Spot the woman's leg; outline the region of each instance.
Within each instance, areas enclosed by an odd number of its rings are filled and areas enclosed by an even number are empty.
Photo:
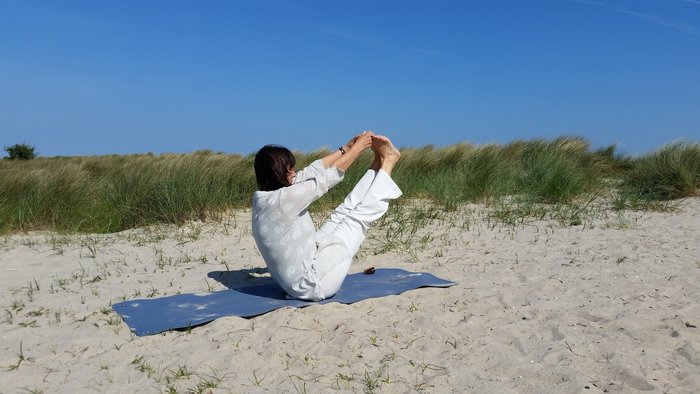
[[[317,246],[324,240],[328,238],[333,232],[339,223],[347,216],[349,212],[357,206],[367,193],[376,175],[376,171],[372,169],[368,169],[368,170],[341,204],[331,213],[329,217],[321,226],[316,235]]]
[[[317,245],[334,231],[336,227],[347,215],[352,210],[360,203],[366,194],[375,178],[378,171],[382,168],[390,173],[391,169],[395,163],[388,166],[381,167],[385,161],[379,145],[386,142],[391,143],[386,137],[380,136],[375,136],[380,142],[374,143],[372,148],[375,153],[373,163],[365,174],[355,186],[351,192],[346,198],[331,214],[321,226],[316,235]]]
[[[334,227],[331,232],[323,233],[318,237],[318,249],[315,257],[314,268],[319,285],[325,298],[334,295],[340,287],[349,270],[353,257],[357,252],[366,235],[368,229],[371,224],[385,214],[388,208],[389,201],[398,198],[402,192],[388,174],[401,156],[386,137],[382,137],[376,147],[375,154],[377,167],[376,174],[361,200],[355,201],[354,206],[350,203],[344,208],[342,217],[337,223],[333,223]]]

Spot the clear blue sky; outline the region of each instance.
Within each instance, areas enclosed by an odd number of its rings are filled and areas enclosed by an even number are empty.
[[[296,0],[184,1],[172,0],[69,1],[0,0],[0,146],[29,142],[42,156],[182,152],[200,149],[248,154],[269,142],[304,151],[339,145],[364,128],[388,135],[399,146],[447,145],[463,141],[482,143],[574,135],[588,139],[595,147],[616,144],[623,153],[644,153],[678,139],[700,141],[700,0],[470,0],[454,1]]]

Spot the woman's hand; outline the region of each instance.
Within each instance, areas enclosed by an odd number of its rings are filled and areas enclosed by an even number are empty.
[[[363,131],[362,133],[354,137],[344,146],[323,158],[322,161],[325,168],[334,167],[345,170],[359,157],[362,152],[372,146],[372,138],[375,134],[371,131]]]
[[[346,144],[347,150],[349,150],[362,135],[368,134],[371,136],[375,135],[374,134],[372,131],[363,131],[362,133],[354,137]]]
[[[372,137],[374,134],[370,131],[366,131],[353,138],[352,145],[349,145],[349,149],[354,151],[361,152],[371,147],[372,143]]]

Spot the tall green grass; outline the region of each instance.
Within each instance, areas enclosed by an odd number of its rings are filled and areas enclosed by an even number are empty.
[[[551,141],[540,140],[528,141],[516,141],[506,145],[493,145],[477,146],[462,144],[439,149],[428,147],[404,150],[402,158],[395,173],[397,182],[408,196],[432,199],[448,208],[467,202],[487,201],[506,196],[517,196],[528,201],[566,203],[584,193],[597,191],[604,185],[603,178],[611,175],[615,159],[606,151],[591,151],[588,143],[582,139],[570,138],[561,138]]]
[[[256,189],[252,156],[229,155],[200,151],[189,154],[144,155],[56,158],[39,158],[27,161],[0,160],[0,232],[46,229],[86,232],[112,232],[157,223],[181,223],[193,219],[216,218],[225,211],[249,206],[252,192]],[[627,207],[629,201],[657,201],[698,195],[700,188],[700,143],[675,143],[644,156],[632,158],[616,155],[614,147],[593,150],[588,142],[579,138],[560,138],[553,140],[516,141],[503,145],[483,145],[459,144],[441,148],[431,146],[402,149],[402,158],[392,175],[404,192],[405,199],[416,198],[429,200],[446,209],[453,209],[466,202],[499,202],[508,201],[565,204],[594,195],[619,194],[618,207]],[[325,210],[333,207],[348,193],[370,164],[373,155],[367,151],[346,174],[346,179],[315,204],[315,210]],[[295,152],[299,168],[329,152],[322,150],[309,153]]]
[[[246,205],[255,186],[252,169],[252,157],[197,152],[192,154],[152,156],[148,155],[60,158],[41,158],[29,161],[0,161],[0,232],[46,228],[62,230],[88,232],[112,232],[160,222],[181,223],[190,219],[212,217],[227,209]]]
[[[625,193],[633,197],[651,200],[667,200],[700,195],[700,144],[693,144],[685,142],[680,142],[667,145],[653,152],[630,163],[624,177],[623,189]]]

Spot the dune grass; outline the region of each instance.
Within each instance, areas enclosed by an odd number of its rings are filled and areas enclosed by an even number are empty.
[[[246,205],[255,186],[252,169],[252,157],[197,152],[192,154],[154,156],[148,155],[62,158],[41,158],[29,161],[0,161],[0,231],[10,231],[46,228],[71,231],[105,233],[156,223],[182,223],[187,220],[211,218],[230,208]]]
[[[0,160],[0,233],[44,229],[77,232],[108,233],[156,223],[180,224],[193,219],[214,219],[228,210],[249,207],[251,195],[256,188],[252,167],[253,155],[243,156],[200,151],[186,154],[38,158],[26,161]],[[448,211],[468,202],[502,203],[509,200],[520,203],[569,204],[595,196],[615,196],[616,208],[651,207],[648,203],[699,195],[700,186],[700,144],[687,142],[668,145],[647,155],[631,158],[615,154],[614,146],[593,151],[588,142],[579,138],[559,138],[554,140],[515,141],[504,145],[482,145],[460,144],[439,148],[431,146],[402,149],[402,159],[392,175],[404,192],[404,200],[425,199]],[[315,204],[314,210],[327,210],[336,205],[350,190],[371,162],[371,153],[367,152],[346,174],[346,179]],[[299,168],[328,153],[325,149],[309,153],[295,152]]]
[[[625,193],[636,198],[651,200],[669,200],[698,195],[700,190],[700,144],[693,144],[685,142],[678,142],[663,147],[630,163],[624,177],[623,189]]]

